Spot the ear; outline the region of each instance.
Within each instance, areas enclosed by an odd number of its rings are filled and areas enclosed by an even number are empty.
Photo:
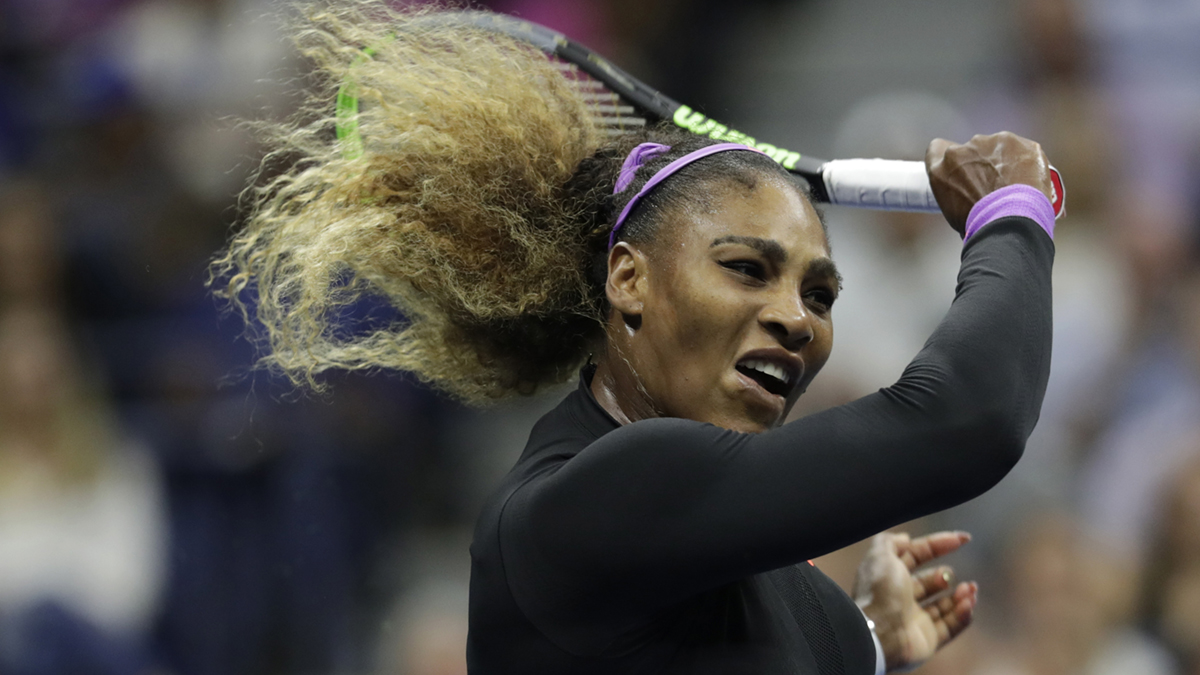
[[[608,257],[608,270],[606,286],[606,294],[611,307],[625,316],[640,316],[644,307],[644,296],[648,288],[649,280],[647,276],[649,268],[648,259],[644,253],[626,242],[617,242],[610,251]]]

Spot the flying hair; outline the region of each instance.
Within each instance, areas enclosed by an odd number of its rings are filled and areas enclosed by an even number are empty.
[[[626,195],[612,195],[621,160],[639,142],[659,139],[678,148],[656,161],[659,166],[711,140],[659,127],[610,139],[592,121],[587,104],[540,52],[510,38],[460,24],[428,20],[436,11],[391,8],[376,0],[351,0],[333,5],[299,5],[291,26],[297,50],[313,64],[312,83],[302,110],[287,121],[256,124],[269,148],[253,184],[244,191],[245,224],[212,264],[209,283],[260,331],[267,349],[259,364],[318,390],[323,386],[317,376],[328,369],[406,371],[462,400],[479,403],[566,380],[604,340],[604,252],[614,215],[657,167],[647,165]],[[335,135],[337,90],[351,80],[359,103],[357,126],[363,145],[348,153]],[[661,210],[688,181],[681,184],[634,207],[621,240],[649,236]],[[349,331],[339,319],[368,300],[385,301],[399,316],[365,331]],[[755,161],[725,159],[709,169],[727,171]],[[767,158],[758,170],[788,175]],[[704,167],[688,167],[701,180]]]

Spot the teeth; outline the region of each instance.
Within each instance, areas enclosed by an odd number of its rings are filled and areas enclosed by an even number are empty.
[[[786,384],[790,383],[790,375],[780,366],[776,364],[761,360],[750,360],[741,364],[743,367],[761,372],[781,381]]]

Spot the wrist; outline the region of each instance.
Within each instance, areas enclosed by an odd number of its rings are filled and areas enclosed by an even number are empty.
[[[856,599],[856,603],[865,617],[880,650],[886,673],[904,673],[915,669],[924,663],[924,660],[913,660],[906,641],[904,608],[893,603],[877,602],[870,595]]]
[[[875,652],[875,660],[874,675],[884,675],[887,671],[886,658],[884,649],[877,633],[874,621],[860,607],[860,611],[862,612],[871,636]]]
[[[1021,184],[1014,184],[999,189],[989,194],[977,202],[972,208],[967,218],[964,233],[964,242],[989,223],[1004,217],[1019,216],[1033,220],[1053,239],[1055,220],[1054,208],[1046,195],[1032,186]]]

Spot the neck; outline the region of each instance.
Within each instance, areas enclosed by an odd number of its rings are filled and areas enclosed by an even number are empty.
[[[656,409],[630,361],[621,354],[621,350],[610,342],[607,342],[602,356],[598,359],[595,373],[590,386],[596,401],[620,424],[624,425],[635,421],[662,416]]]

